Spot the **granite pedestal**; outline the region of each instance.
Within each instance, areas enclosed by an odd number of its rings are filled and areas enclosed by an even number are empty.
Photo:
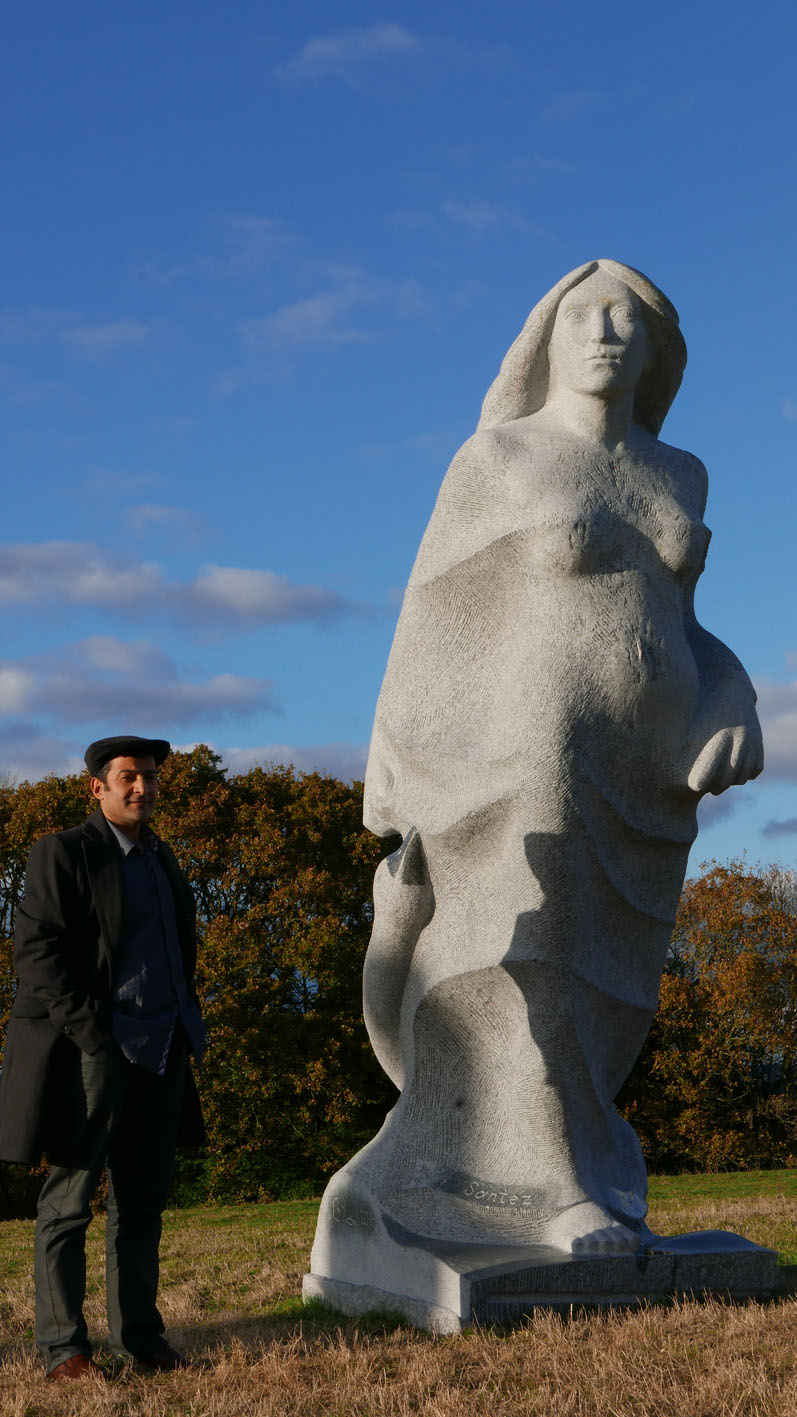
[[[443,1335],[459,1333],[471,1325],[519,1325],[534,1309],[608,1308],[666,1301],[678,1296],[724,1296],[735,1300],[771,1297],[780,1284],[776,1254],[733,1233],[714,1230],[666,1238],[650,1234],[637,1254],[573,1256],[545,1245],[514,1246],[464,1245],[415,1237],[398,1225],[373,1223],[373,1217],[340,1213],[327,1253],[331,1273],[352,1275],[348,1281],[318,1272],[324,1262],[314,1251],[312,1273],[304,1276],[304,1300],[318,1299],[345,1314],[356,1315],[374,1311],[401,1315],[415,1326]],[[361,1282],[352,1282],[358,1269]]]

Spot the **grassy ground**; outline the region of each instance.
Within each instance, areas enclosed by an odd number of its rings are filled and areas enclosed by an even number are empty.
[[[168,1213],[162,1250],[161,1306],[171,1339],[196,1360],[191,1371],[149,1378],[117,1366],[101,1349],[99,1354],[115,1381],[46,1386],[32,1346],[31,1221],[0,1224],[0,1343],[0,1412],[3,1417],[272,1417],[494,1417],[797,1417],[797,1374],[794,1361],[797,1299],[785,1296],[768,1305],[682,1302],[671,1307],[567,1319],[540,1313],[516,1333],[469,1332],[461,1337],[437,1340],[379,1320],[347,1321],[300,1303],[301,1277],[307,1266],[317,1207],[313,1201]],[[778,1250],[782,1263],[797,1264],[797,1171],[653,1180],[650,1225],[665,1233],[705,1228],[731,1228]],[[100,1338],[104,1330],[101,1277],[103,1226],[100,1219],[89,1230],[88,1325]]]

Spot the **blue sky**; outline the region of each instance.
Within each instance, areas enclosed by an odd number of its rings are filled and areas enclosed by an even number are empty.
[[[698,453],[709,467],[712,546],[698,601],[699,618],[739,654],[758,686],[769,766],[759,782],[710,800],[692,862],[737,854],[791,865],[797,840],[797,630],[794,613],[797,302],[795,298],[796,8],[790,3],[530,3],[272,6],[245,0],[110,4],[32,0],[3,7],[0,86],[4,125],[0,382],[4,515],[0,564],[0,760],[17,777],[77,769],[87,741],[121,727],[214,746],[234,770],[265,759],[359,775],[402,590],[450,456],[474,427],[484,393],[531,306],[568,269],[602,255],[642,268],[677,305],[690,353],[685,382],[663,431],[667,440]]]

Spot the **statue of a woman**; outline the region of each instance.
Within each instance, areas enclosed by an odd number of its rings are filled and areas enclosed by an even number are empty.
[[[360,1195],[370,1196],[396,1233],[462,1242],[543,1243],[571,1252],[636,1249],[646,1211],[646,1172],[637,1137],[612,1104],[650,1028],[701,796],[757,776],[764,760],[752,686],[737,658],[696,622],[692,600],[710,536],[702,520],[708,480],[699,459],[657,440],[680,381],[687,356],[674,308],[639,271],[602,259],[566,276],[533,311],[487,395],[479,427],[451,463],[412,572],[378,705],[366,780],[366,825],[379,834],[401,832],[403,845],[377,872],[375,925],[364,976],[366,1018],[378,1058],[402,1091],[380,1134],[343,1170]]]

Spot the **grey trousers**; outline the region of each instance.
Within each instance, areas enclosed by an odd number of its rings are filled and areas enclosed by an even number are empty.
[[[162,1215],[167,1199],[174,1161],[185,1078],[187,1047],[179,1025],[164,1077],[131,1064],[113,1042],[91,1055],[81,1054],[81,1081],[85,1117],[73,1147],[80,1167],[52,1166],[39,1196],[35,1237],[36,1343],[48,1372],[72,1355],[92,1353],[83,1312],[86,1279],[85,1236],[91,1217],[90,1204],[104,1167],[108,1176],[106,1243],[106,1293],[111,1349],[134,1356],[154,1349],[165,1329],[156,1304]]]

